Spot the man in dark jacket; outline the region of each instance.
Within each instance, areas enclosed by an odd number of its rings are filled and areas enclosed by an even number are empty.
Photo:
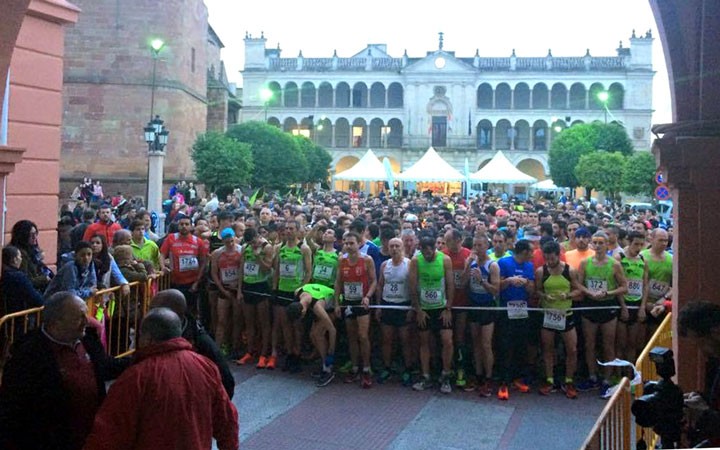
[[[170,309],[174,312],[181,318],[183,327],[182,336],[192,344],[195,351],[200,354],[206,357],[215,363],[220,372],[223,385],[230,399],[233,397],[235,384],[234,378],[219,348],[215,342],[207,333],[200,323],[192,315],[187,312],[187,305],[184,295],[179,290],[173,289],[167,289],[156,294],[151,301],[150,308],[164,307]]]
[[[57,292],[46,301],[41,329],[30,332],[12,347],[10,359],[5,367],[0,392],[0,448],[12,450],[70,450],[81,449],[92,427],[94,417],[105,395],[105,382],[115,378],[129,365],[129,361],[112,359],[105,353],[95,328],[88,327],[87,308],[83,300],[69,292]]]

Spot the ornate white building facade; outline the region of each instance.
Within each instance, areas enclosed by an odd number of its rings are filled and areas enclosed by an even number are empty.
[[[455,168],[462,171],[467,157],[474,172],[500,150],[521,170],[539,179],[547,179],[549,172],[547,151],[554,136],[569,126],[596,121],[617,122],[624,126],[636,149],[649,150],[652,109],[652,34],[637,36],[633,30],[629,48],[620,45],[615,56],[596,56],[556,57],[550,51],[543,57],[517,57],[514,50],[510,57],[481,57],[478,51],[472,57],[460,57],[443,48],[443,38],[440,32],[439,48],[423,57],[409,57],[406,53],[399,58],[388,55],[384,44],[371,44],[351,57],[305,58],[302,53],[293,58],[281,58],[281,49],[266,48],[266,37],[245,36],[245,64],[243,72],[243,105],[241,121],[264,120],[289,132],[305,134],[330,151],[333,157],[331,173],[337,173],[353,166],[369,147],[381,158],[388,157],[394,169],[401,171],[413,164],[431,145]],[[607,92],[606,101],[601,100],[600,92]]]

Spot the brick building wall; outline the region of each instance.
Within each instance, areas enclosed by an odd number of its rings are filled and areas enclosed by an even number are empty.
[[[132,195],[144,194],[147,171],[147,147],[141,131],[150,118],[153,61],[149,43],[153,38],[162,38],[166,44],[160,52],[156,68],[154,113],[159,114],[170,131],[164,175],[168,180],[193,178],[193,168],[189,153],[197,135],[207,130],[207,75],[209,54],[207,9],[202,0],[166,0],[161,3],[148,0],[124,0],[120,2],[80,0],[76,4],[84,11],[77,24],[68,28],[65,39],[66,51],[64,78],[64,121],[61,165],[62,197],[71,191],[76,182],[86,176],[114,182],[122,191]]]

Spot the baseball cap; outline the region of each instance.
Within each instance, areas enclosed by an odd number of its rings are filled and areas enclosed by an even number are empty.
[[[418,221],[418,217],[414,214],[407,214],[405,217],[405,221],[411,222],[415,222]]]
[[[541,239],[541,235],[539,231],[535,228],[525,228],[523,238],[530,241],[538,241]],[[577,236],[577,231],[576,234]]]
[[[574,234],[575,237],[591,237],[591,233],[590,232],[587,228],[583,227],[581,227],[576,230]]]
[[[235,237],[235,233],[233,229],[229,227],[228,227],[224,229],[223,229],[220,234],[221,239],[233,238]]]

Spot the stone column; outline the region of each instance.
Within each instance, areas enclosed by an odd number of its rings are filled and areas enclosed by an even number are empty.
[[[534,136],[535,132],[534,125],[530,125],[529,130],[528,150],[533,152],[534,148]]]
[[[584,109],[587,110],[589,109],[589,97],[590,99],[589,93],[589,89],[585,91],[585,105]]]
[[[720,242],[717,238],[717,228],[720,221],[720,211],[717,207],[720,202],[720,159],[717,152],[720,142],[717,125],[711,130],[701,128],[701,122],[697,122],[697,128],[667,131],[661,139],[655,141],[653,151],[665,176],[672,195],[674,206],[674,249],[672,297],[673,301],[673,345],[678,373],[678,382],[685,392],[695,390],[702,392],[704,375],[703,362],[697,346],[677,333],[677,313],[685,304],[698,300],[720,303],[720,279],[717,275],[717,265],[708,262],[716,260],[720,250]]]
[[[492,150],[496,150],[496,128],[494,125],[492,128],[492,139],[491,148]]]
[[[148,153],[148,191],[147,206],[148,210],[156,212],[160,218],[157,230],[164,231],[164,215],[162,211],[163,191],[163,174],[165,151],[153,151]]]
[[[517,108],[515,108],[514,97],[514,90],[515,89],[511,90],[511,102],[510,109],[513,110]]]

